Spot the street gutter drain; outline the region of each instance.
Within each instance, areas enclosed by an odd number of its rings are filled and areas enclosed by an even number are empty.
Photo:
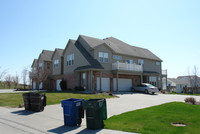
[[[171,123],[172,126],[185,127],[186,125],[186,124],[178,122],[174,123]]]

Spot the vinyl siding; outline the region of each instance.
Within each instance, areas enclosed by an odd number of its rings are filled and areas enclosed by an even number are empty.
[[[89,63],[87,61],[82,55],[76,47],[75,45],[70,42],[68,45],[69,45],[63,56],[64,56],[64,74],[69,74],[74,73],[74,71],[77,67],[89,65]],[[69,54],[74,54],[74,64],[69,66],[67,66],[67,55],[71,55]]]
[[[56,51],[52,59],[52,75],[57,75],[61,74],[61,57],[58,52],[59,51]],[[57,67],[54,67],[54,60],[57,60],[58,58],[59,62],[59,63]]]

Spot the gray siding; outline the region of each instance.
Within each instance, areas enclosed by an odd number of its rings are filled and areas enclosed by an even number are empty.
[[[52,59],[52,75],[57,75],[61,74],[61,57],[58,52],[59,51],[56,51]],[[59,63],[57,67],[54,67],[54,60],[57,60],[58,58],[59,62]]]
[[[70,74],[74,72],[74,71],[77,67],[89,65],[89,63],[87,61],[82,55],[79,51],[75,46],[75,45],[70,42],[68,45],[69,45],[63,56],[64,56],[64,74]],[[74,54],[74,63],[73,65],[67,66],[67,55],[71,55],[69,54]]]
[[[160,65],[156,65],[156,61],[152,60],[143,59],[144,61],[144,66],[143,67],[144,71],[151,71],[161,73],[161,69],[160,71],[161,67],[161,62]]]
[[[105,71],[111,71],[112,69],[112,63],[114,63],[118,61],[123,63],[127,60],[133,60],[133,63],[138,64],[138,59],[142,59],[140,58],[131,56],[127,56],[113,53],[112,52],[109,48],[104,45],[102,45],[98,47],[92,51],[90,52],[94,54],[94,58],[98,60],[98,53],[100,52],[104,52],[108,53],[109,59],[108,63],[101,63],[101,64],[104,68]],[[144,71],[149,71],[161,73],[161,63],[160,61],[160,65],[156,65],[156,61],[155,60],[143,59],[144,61],[144,65],[143,67]],[[113,55],[115,55],[122,56],[122,60],[113,59]]]
[[[100,62],[103,67],[104,67],[104,71],[111,71],[112,69],[112,64],[111,64],[113,59],[112,58],[112,53],[110,49],[104,45],[102,45],[98,47],[92,51],[94,55],[94,58],[98,60],[99,60],[98,54],[100,53],[98,52],[103,52],[108,53],[108,63]]]

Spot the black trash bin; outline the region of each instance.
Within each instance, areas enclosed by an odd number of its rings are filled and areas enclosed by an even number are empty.
[[[30,96],[30,100],[31,110],[37,112],[43,111],[45,106],[46,106],[46,95],[43,93],[31,93]]]
[[[103,120],[106,120],[107,118],[107,112],[106,103],[106,99],[89,99],[91,100],[87,100],[83,102],[83,108],[86,109],[86,120],[87,128],[90,129],[99,129],[104,128],[104,125]]]
[[[30,99],[30,93],[23,93],[23,98],[25,110],[31,110]]]

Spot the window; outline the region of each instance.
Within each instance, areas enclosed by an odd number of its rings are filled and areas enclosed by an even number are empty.
[[[82,76],[82,83],[85,84],[86,84],[86,73],[83,73]]]
[[[50,65],[52,64],[48,63],[47,64],[47,69],[50,69]]]
[[[156,66],[157,64],[159,67],[160,63],[161,62],[156,62]]]
[[[113,54],[113,59],[120,60],[122,60],[122,56],[114,55]]]
[[[43,63],[39,63],[39,69],[42,69]]]
[[[33,71],[36,71],[36,67],[33,67]]]
[[[133,64],[133,60],[125,60],[125,62],[129,64]]]
[[[144,64],[144,60],[142,59],[138,59],[138,63],[139,65],[143,65]]]
[[[157,81],[155,76],[150,76],[149,79],[149,83],[155,86],[157,85]]]
[[[99,60],[100,62],[104,62],[107,63],[108,61],[108,53],[100,52],[99,53]]]
[[[54,59],[54,68],[58,67],[59,61],[57,58],[55,61]]]
[[[74,54],[70,54],[72,55],[67,55],[67,66],[73,65],[74,63]]]

